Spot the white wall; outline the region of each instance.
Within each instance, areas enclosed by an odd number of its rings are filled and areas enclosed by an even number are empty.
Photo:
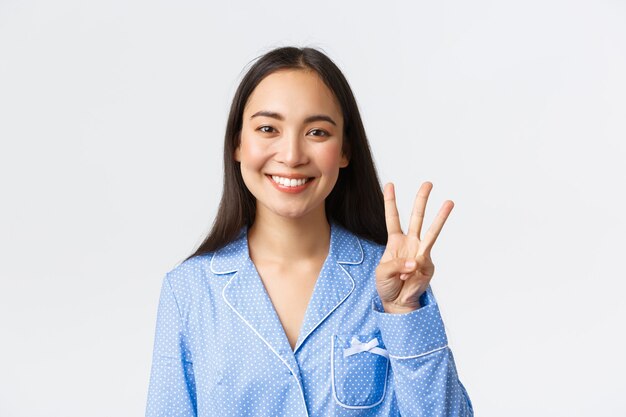
[[[345,72],[358,100],[383,181],[395,181],[402,213],[407,220],[414,193],[424,179],[434,182],[428,213],[431,220],[445,198],[457,203],[432,253],[438,270],[433,281],[461,378],[479,416],[626,416],[623,376],[626,372],[624,239],[626,130],[626,3],[616,0],[570,0],[403,2],[268,1],[258,2],[158,1],[0,0],[0,332],[0,416],[136,416],[144,413],[159,287],[164,273],[190,253],[209,229],[221,189],[221,147],[229,101],[247,63],[272,47],[289,45],[322,47]]]

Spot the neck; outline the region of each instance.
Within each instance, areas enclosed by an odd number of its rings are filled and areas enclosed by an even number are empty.
[[[330,244],[330,227],[324,211],[320,213],[295,219],[276,216],[264,216],[257,212],[257,217],[248,232],[248,243],[251,256],[253,260],[260,259],[291,263],[295,260],[301,260],[326,257],[328,253]]]

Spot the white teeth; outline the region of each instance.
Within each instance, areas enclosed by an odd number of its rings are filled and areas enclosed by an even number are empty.
[[[274,175],[272,177],[273,181],[283,186],[288,187],[293,187],[300,186],[304,184],[309,180],[304,178],[302,179],[291,179]]]

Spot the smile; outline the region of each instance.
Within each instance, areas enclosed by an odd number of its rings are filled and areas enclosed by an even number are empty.
[[[289,192],[299,192],[305,189],[315,177],[301,178],[291,178],[283,177],[276,175],[267,175],[273,185],[278,189],[282,191]]]

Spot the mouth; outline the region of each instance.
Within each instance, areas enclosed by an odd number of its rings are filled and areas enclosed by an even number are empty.
[[[301,176],[295,177],[284,177],[276,175],[269,175],[265,175],[275,187],[282,191],[291,192],[298,192],[304,190],[311,182],[315,177],[305,177]]]

